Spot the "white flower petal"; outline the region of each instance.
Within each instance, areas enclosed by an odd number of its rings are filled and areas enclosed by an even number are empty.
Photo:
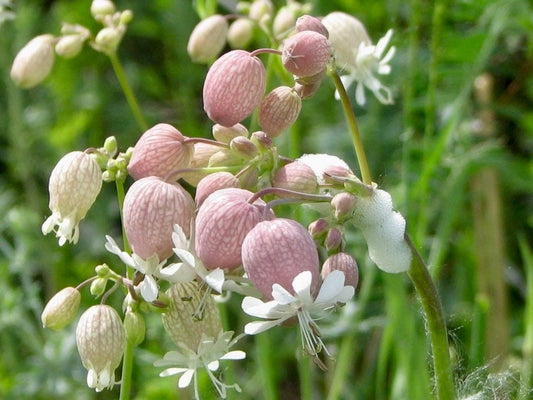
[[[272,296],[275,302],[282,305],[285,305],[293,303],[296,299],[295,297],[279,284],[273,284],[272,287]]]
[[[138,268],[137,267],[132,257],[127,253],[122,251],[118,246],[112,237],[108,235],[106,235],[107,243],[106,241],[105,247],[108,251],[120,257],[121,261],[125,264],[131,267],[136,268]]]
[[[179,388],[183,388],[188,387],[196,371],[193,369],[187,369],[180,378],[178,382],[178,386]]]
[[[189,370],[188,368],[184,368],[172,367],[174,368],[169,368],[162,371],[159,375],[161,377],[165,377],[174,375],[182,373]]]
[[[326,276],[321,286],[318,294],[315,300],[315,303],[326,303],[330,304],[333,299],[341,292],[344,286],[345,278],[344,272],[336,270],[334,270]]]
[[[257,321],[251,322],[246,324],[244,328],[244,332],[249,335],[255,335],[265,331],[280,324],[288,318],[283,319],[264,321]]]
[[[141,294],[144,300],[151,302],[157,299],[158,295],[158,287],[156,282],[151,275],[145,275],[144,279],[140,285],[141,290]]]
[[[211,371],[215,371],[218,370],[219,366],[219,362],[218,359],[207,364],[207,368]]]
[[[312,281],[312,275],[311,271],[305,271],[298,274],[293,280],[292,285],[297,297],[302,301],[306,303],[312,303],[312,299],[310,293]]]
[[[228,359],[231,360],[237,360],[244,359],[246,358],[246,354],[244,351],[236,350],[237,351],[232,351],[227,353],[219,359],[224,360]]]
[[[178,282],[183,283],[192,281],[196,278],[196,274],[195,270],[186,264],[182,263],[173,263],[162,269],[161,270],[158,275],[161,278],[171,282]]]
[[[218,293],[222,293],[222,288],[224,283],[225,277],[224,272],[221,268],[217,268],[204,277],[204,281],[211,287],[217,291]]]
[[[363,106],[365,104],[366,100],[364,91],[364,87],[362,83],[360,82],[359,81],[356,87],[356,102],[361,106]]]
[[[244,312],[249,315],[254,316],[261,318],[266,318],[270,319],[274,318],[278,318],[282,316],[287,312],[287,308],[275,301],[275,300],[267,302],[266,303],[254,297],[248,296],[243,299],[241,306]]]
[[[179,248],[174,248],[173,250],[174,252],[183,262],[188,264],[189,266],[194,267],[196,262],[194,255],[192,253],[185,249]]]

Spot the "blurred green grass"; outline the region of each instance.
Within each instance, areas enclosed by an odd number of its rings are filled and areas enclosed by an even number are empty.
[[[517,397],[520,374],[532,362],[525,334],[533,323],[526,315],[526,302],[533,297],[525,260],[532,243],[533,57],[533,12],[530,2],[517,0],[448,1],[396,0],[373,2],[334,0],[327,2],[313,1],[315,16],[341,9],[362,19],[374,41],[392,27],[397,51],[387,84],[394,89],[395,105],[384,107],[370,96],[366,108],[355,108],[375,181],[393,194],[396,208],[407,217],[408,229],[431,268],[444,302],[461,398],[485,390],[487,398],[504,399]],[[115,134],[122,149],[134,144],[140,133],[123,97],[107,58],[87,48],[75,60],[57,60],[51,76],[39,87],[23,92],[11,83],[8,72],[15,54],[31,37],[46,32],[59,34],[61,20],[95,26],[87,12],[90,1],[34,1],[14,2],[15,19],[0,24],[0,67],[4,84],[0,86],[0,334],[0,399],[116,399],[117,391],[96,394],[87,388],[73,339],[73,329],[60,333],[42,330],[39,315],[46,300],[60,288],[83,281],[95,265],[109,259],[103,247],[106,232],[119,236],[118,211],[112,187],[106,187],[82,226],[80,244],[58,248],[55,238],[41,236],[40,227],[47,213],[47,178],[56,161],[67,151],[101,145],[106,137]],[[338,368],[322,373],[305,359],[298,365],[294,358],[299,356],[297,331],[281,328],[241,342],[249,360],[237,364],[231,373],[243,388],[243,394],[231,394],[231,398],[297,399],[302,398],[381,399],[428,399],[431,391],[424,324],[414,292],[405,276],[386,276],[371,265],[359,233],[350,232],[350,251],[360,263],[361,283],[354,307],[347,307],[336,328],[324,332],[337,353]],[[186,53],[187,37],[198,20],[190,1],[117,1],[118,8],[131,8],[135,15],[119,53],[149,123],[169,122],[189,136],[210,136],[210,124],[202,111],[201,90],[207,67],[191,63]],[[305,102],[297,128],[277,142],[281,153],[326,152],[341,156],[355,168],[355,160],[340,108],[334,103],[332,85],[326,81],[316,96]],[[135,399],[188,398],[186,393],[177,393],[175,378],[161,379],[152,363],[171,346],[155,319],[137,356],[134,373]],[[475,81],[484,72],[493,78],[490,100],[483,102],[476,96]],[[245,323],[236,298],[227,305],[227,319],[240,328]],[[487,184],[481,176],[489,169],[497,179],[496,190],[486,197]],[[489,270],[486,253],[499,245],[498,265]],[[499,204],[500,215],[487,226],[488,204]],[[208,380],[201,379],[204,398],[215,398]],[[493,326],[506,326],[503,336],[493,337]],[[488,126],[481,121],[486,110],[494,115]],[[483,241],[492,234],[498,244]],[[85,307],[93,304],[84,292]],[[474,182],[481,180],[481,189],[473,189]],[[263,385],[266,374],[273,386]],[[494,290],[503,291],[502,297],[495,297]]]

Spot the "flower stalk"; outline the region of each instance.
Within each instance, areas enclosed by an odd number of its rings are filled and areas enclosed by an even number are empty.
[[[372,185],[372,181],[368,164],[361,137],[351,102],[344,86],[338,74],[335,70],[330,70],[329,73],[339,94],[341,103],[348,125],[354,147],[361,172],[361,178],[363,182],[368,185]]]

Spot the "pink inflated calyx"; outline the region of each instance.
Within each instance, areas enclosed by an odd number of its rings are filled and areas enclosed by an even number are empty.
[[[124,228],[133,252],[142,258],[146,259],[156,254],[160,261],[172,256],[173,250],[172,234],[174,230],[174,225],[178,224],[188,237],[190,233],[190,226],[195,208],[195,204],[190,194],[178,184],[168,183],[157,177],[146,177],[137,181],[129,188],[124,200]]]
[[[322,278],[325,279],[327,275],[333,271],[338,270],[343,272],[345,276],[345,280],[344,284],[348,286],[352,286],[356,289],[358,282],[358,267],[356,262],[354,258],[348,254],[343,252],[332,255],[327,258],[322,267],[321,274]]]
[[[160,123],[147,130],[140,138],[136,144],[130,161],[128,165],[128,172],[134,179],[138,179],[149,176],[156,176],[164,179],[168,177],[172,172],[189,166],[193,153],[193,147],[184,143],[185,137],[175,128],[168,124]]]
[[[299,192],[313,194],[318,192],[318,183],[313,170],[307,165],[296,161],[294,161],[285,165],[278,170],[272,181],[272,186]]]
[[[272,90],[262,101],[259,110],[259,124],[265,133],[272,137],[277,137],[287,129],[291,127],[298,117],[302,106],[302,102],[300,97],[296,90],[287,86],[280,86]]]
[[[311,31],[303,31],[297,33],[290,37],[284,42],[282,56],[282,62],[286,70],[298,77],[303,77],[315,75],[326,69],[328,63],[331,57],[331,49],[327,38],[323,35],[317,32]]]
[[[208,269],[215,269],[219,267],[227,270],[231,270],[241,265],[241,246],[246,235],[255,225],[263,220],[265,203],[259,199],[251,205],[248,201],[253,195],[251,191],[235,188],[228,188],[216,191],[207,197],[198,211],[195,224],[195,250],[197,255]]]
[[[242,256],[243,266],[249,278],[266,299],[272,300],[272,284],[279,284],[293,294],[292,282],[299,273],[306,271],[310,271],[312,275],[311,293],[315,295],[320,282],[318,253],[314,242],[308,231],[300,224],[292,219],[277,218],[272,220],[260,222],[247,234],[242,246]]]
[[[239,188],[240,186],[239,180],[233,175],[228,172],[217,172],[209,175],[203,178],[199,183],[196,190],[195,200],[198,207],[200,207],[208,196],[218,190],[226,188]]]
[[[260,103],[266,87],[266,77],[265,68],[260,59],[243,50],[232,50],[216,60],[209,70],[205,79],[203,90],[204,109],[211,120],[226,127],[233,126],[249,116]]]

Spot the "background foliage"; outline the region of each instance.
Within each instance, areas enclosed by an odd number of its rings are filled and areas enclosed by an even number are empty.
[[[430,266],[443,297],[458,380],[458,395],[465,398],[481,391],[489,398],[515,398],[520,384],[530,382],[533,345],[533,295],[532,214],[533,86],[533,10],[530,2],[518,0],[386,0],[380,1],[314,0],[314,16],[341,9],[362,19],[374,41],[394,27],[393,43],[397,48],[392,74],[385,81],[394,89],[395,105],[383,106],[370,96],[366,108],[356,108],[374,180],[393,194],[395,205],[407,219],[409,231]],[[62,20],[97,28],[88,11],[91,0],[75,1],[61,0],[4,2],[15,17],[2,13],[0,35],[0,216],[0,399],[115,399],[116,391],[95,394],[85,386],[85,374],[75,349],[74,324],[61,333],[45,331],[40,327],[40,314],[47,299],[62,287],[82,282],[96,265],[108,259],[103,246],[105,233],[119,237],[118,211],[112,185],[107,185],[82,225],[80,244],[58,248],[55,237],[41,235],[40,227],[47,213],[47,178],[56,161],[66,152],[100,146],[106,137],[115,135],[123,151],[141,136],[106,57],[87,48],[74,60],[57,59],[51,76],[39,87],[23,92],[10,81],[9,72],[14,55],[30,38],[45,32],[58,34]],[[249,357],[232,371],[245,393],[234,398],[294,399],[301,398],[384,399],[427,399],[431,390],[424,325],[414,293],[405,275],[389,276],[377,271],[367,258],[364,244],[355,229],[351,234],[350,251],[360,263],[361,282],[355,303],[346,308],[341,320],[324,333],[337,351],[337,367],[324,374],[304,359],[298,364],[293,359],[299,357],[297,333],[280,328],[241,342]],[[211,126],[202,109],[201,90],[207,66],[192,64],[185,50],[188,36],[199,19],[190,1],[181,0],[117,1],[118,9],[132,8],[134,16],[119,53],[149,123],[168,122],[188,136],[210,136]],[[277,142],[282,153],[292,157],[303,152],[326,152],[343,157],[352,167],[356,165],[340,108],[333,100],[333,85],[326,81],[316,96],[305,102],[297,127]],[[161,379],[152,363],[171,347],[154,315],[144,344],[137,350],[134,377],[134,399],[187,398],[187,393],[177,393],[174,378]],[[227,320],[242,327],[245,321],[236,298],[224,308]],[[487,91],[479,77],[483,74],[492,84]],[[85,308],[93,304],[88,293],[84,293]],[[206,384],[206,398],[213,395]]]

